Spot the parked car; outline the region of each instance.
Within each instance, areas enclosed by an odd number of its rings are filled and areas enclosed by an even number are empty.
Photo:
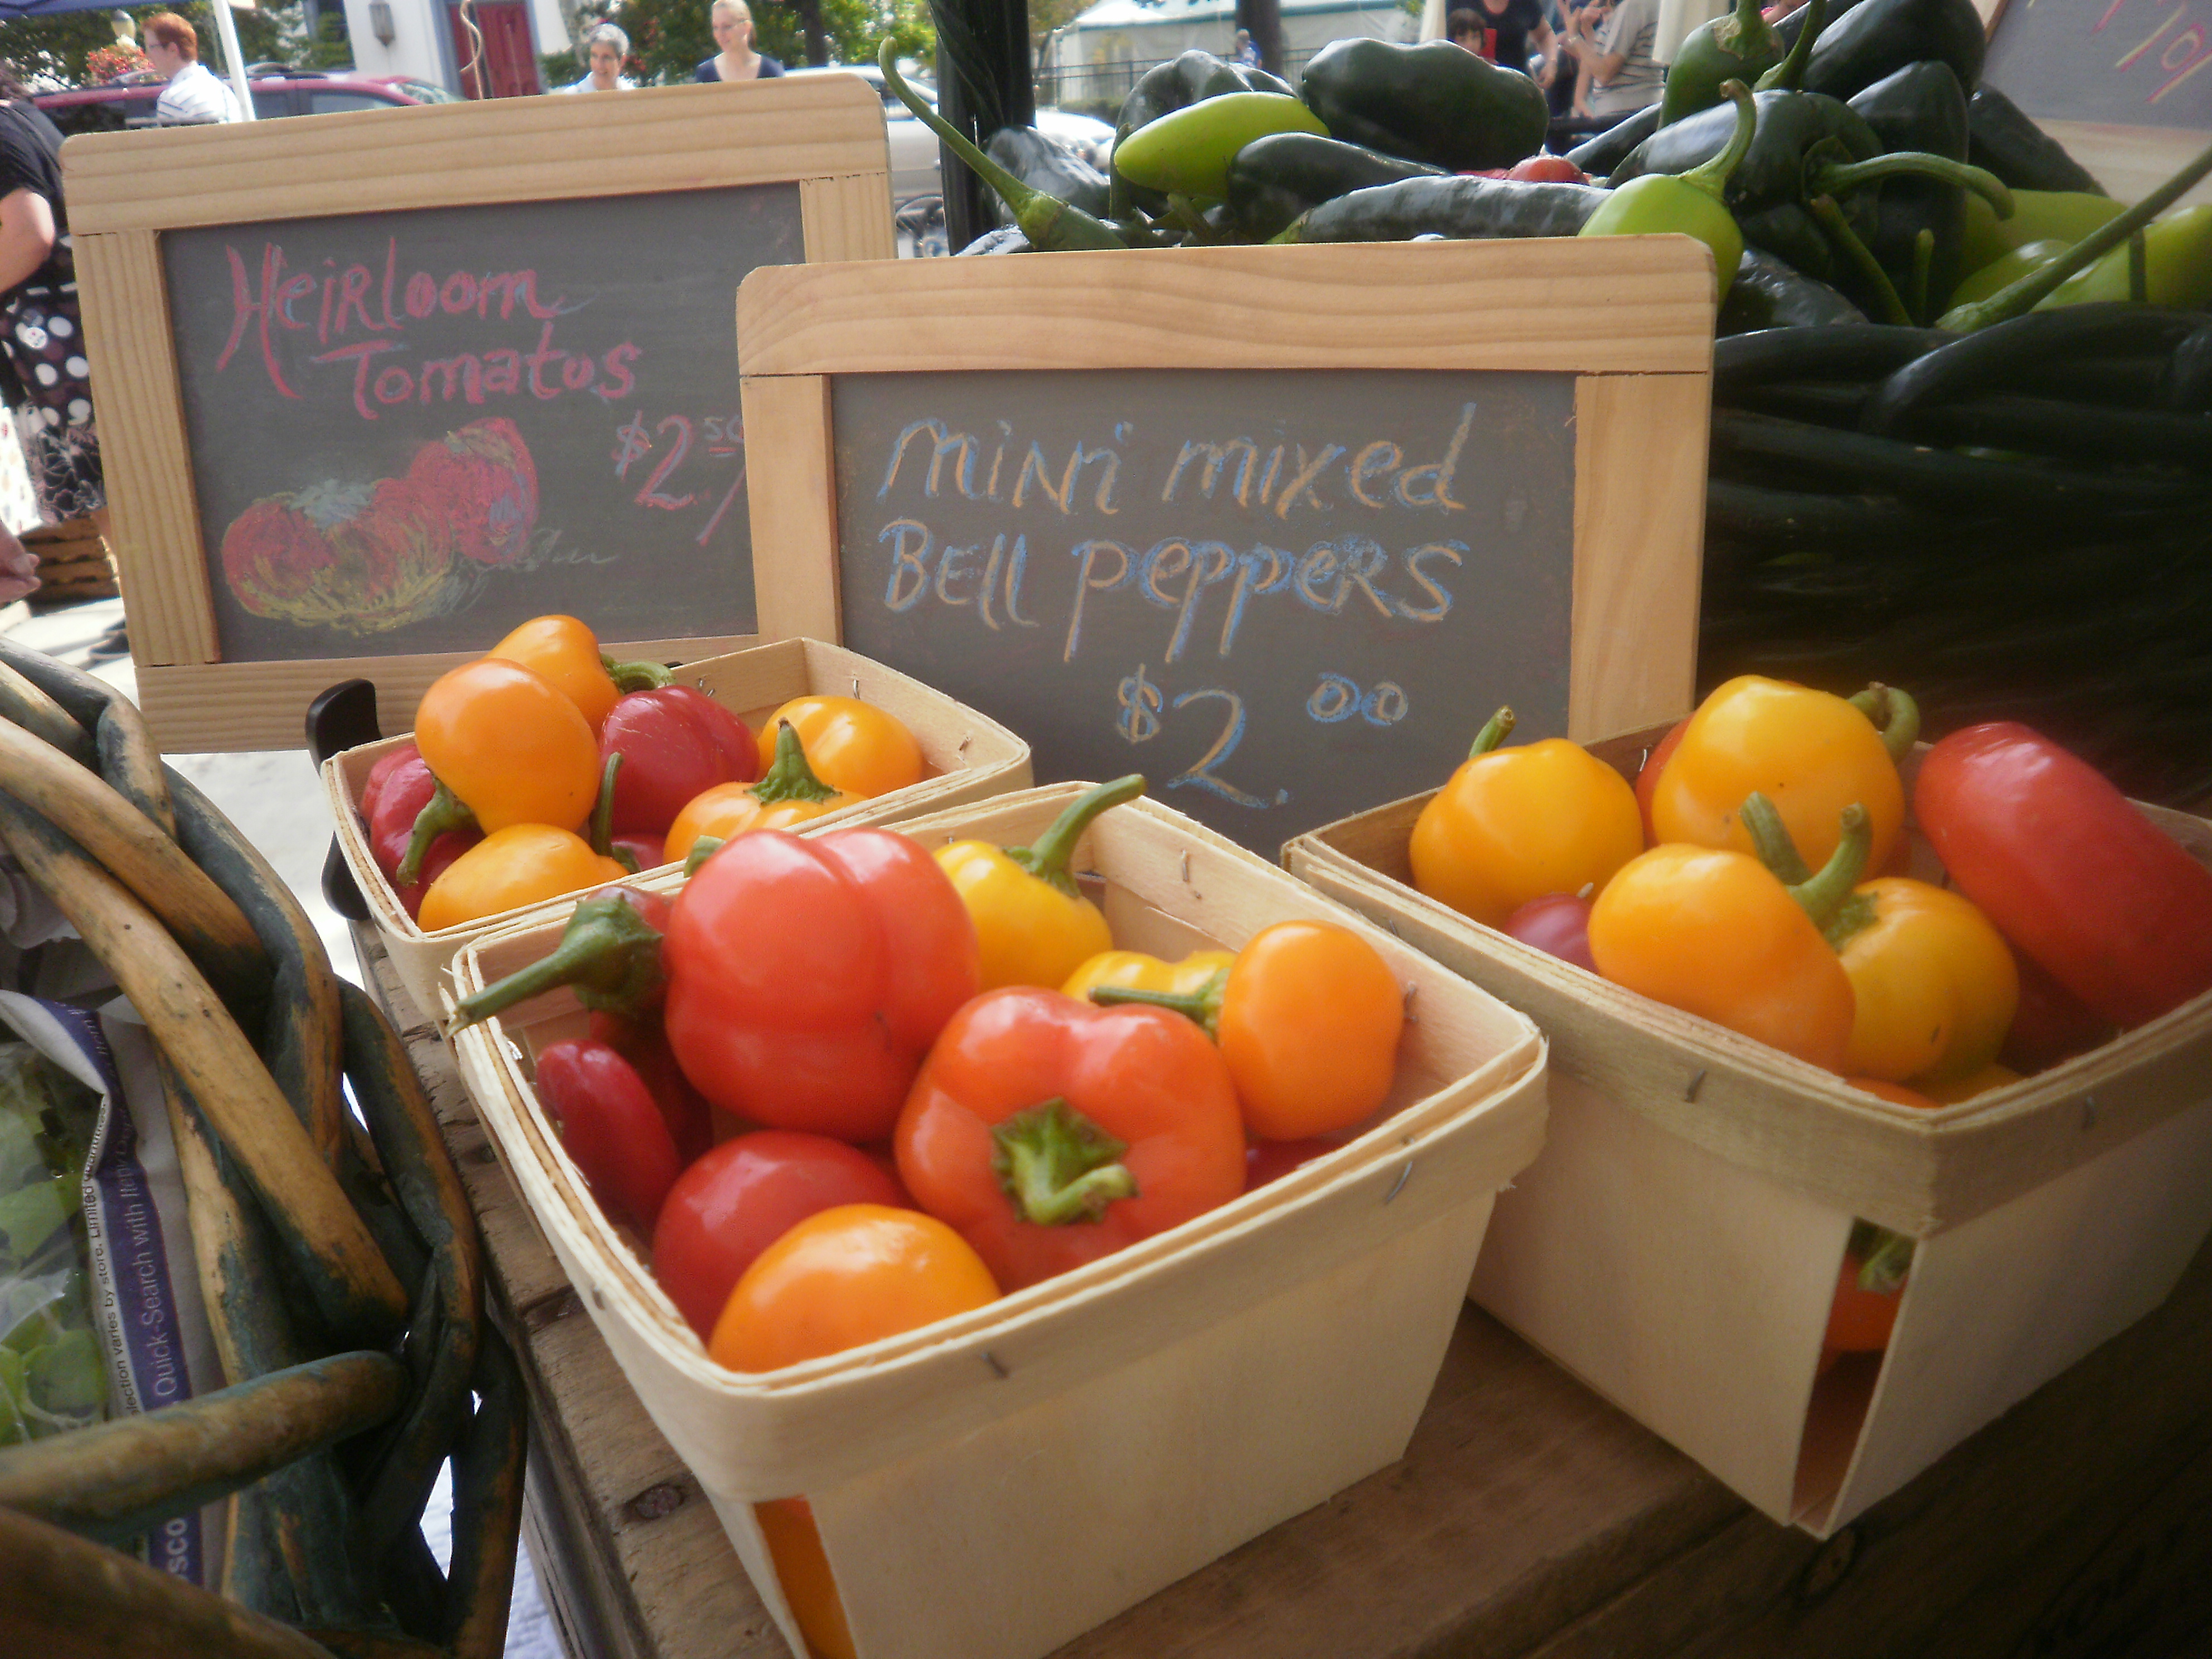
[[[455,96],[443,88],[404,76],[368,76],[348,72],[324,72],[258,64],[248,71],[258,119],[453,101]],[[155,104],[167,82],[149,71],[139,71],[97,87],[35,94],[33,100],[65,135],[147,127],[155,125]]]

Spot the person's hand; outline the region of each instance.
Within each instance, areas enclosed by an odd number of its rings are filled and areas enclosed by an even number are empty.
[[[1547,58],[1541,65],[1535,79],[1540,88],[1548,89],[1555,81],[1556,59]]]

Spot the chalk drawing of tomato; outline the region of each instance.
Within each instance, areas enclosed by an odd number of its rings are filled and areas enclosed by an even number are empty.
[[[454,573],[452,543],[436,514],[426,511],[408,481],[387,479],[369,484],[325,482],[301,491],[263,497],[238,514],[223,534],[221,556],[226,581],[242,605],[254,615],[352,634],[379,633],[443,611]]]
[[[538,508],[538,479],[533,462],[519,429],[508,418],[493,417],[473,422],[437,441],[426,444],[415,454],[407,479],[426,513],[442,518],[455,550],[482,565],[500,566],[513,563],[527,552]]]

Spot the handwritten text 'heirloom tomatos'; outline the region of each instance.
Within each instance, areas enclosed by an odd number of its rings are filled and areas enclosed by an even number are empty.
[[[270,384],[284,398],[303,397],[287,377],[284,356],[302,343],[289,337],[310,334],[316,348],[306,363],[336,370],[349,380],[354,409],[363,420],[378,420],[380,408],[436,403],[483,405],[491,398],[530,396],[543,402],[586,391],[606,401],[625,398],[634,392],[640,348],[628,340],[581,352],[554,345],[556,322],[581,308],[558,297],[542,299],[533,269],[492,273],[406,271],[395,238],[389,240],[380,269],[325,258],[325,271],[288,270],[281,245],[264,244],[257,277],[235,246],[225,246],[232,281],[234,319],[216,368],[221,373],[252,337]],[[529,349],[487,341],[477,349],[429,358],[411,350],[403,337],[410,327],[436,323],[445,336],[459,320],[538,326]]]
[[[1275,534],[1317,514],[1455,513],[1467,506],[1451,492],[1477,409],[1467,403],[1440,459],[1416,462],[1395,441],[1259,444],[1248,438],[1181,442],[1157,487],[1115,446],[1075,443],[1065,458],[1048,457],[1040,443],[975,437],[932,418],[909,422],[893,442],[876,496],[995,503],[1036,520],[1112,519],[1145,496],[1167,507],[1208,504],[1216,514],[1231,505]],[[1164,660],[1179,661],[1190,647],[1208,592],[1223,590],[1216,652],[1227,659],[1252,599],[1282,594],[1317,614],[1339,615],[1348,604],[1370,605],[1387,623],[1436,623],[1449,613],[1454,595],[1439,578],[1465,562],[1467,542],[1437,538],[1393,551],[1356,531],[1291,551],[1255,538],[1245,547],[1183,534],[1127,542],[1097,534],[1068,544],[1074,579],[1061,656],[1072,663],[1081,646],[1086,612],[1104,595],[1125,591],[1174,616]],[[883,602],[894,613],[926,605],[969,608],[990,631],[1041,626],[1023,589],[1031,568],[1028,531],[1000,532],[971,544],[951,544],[913,511],[884,524],[877,536],[889,559]],[[1115,428],[1117,442],[1127,441],[1127,423]]]

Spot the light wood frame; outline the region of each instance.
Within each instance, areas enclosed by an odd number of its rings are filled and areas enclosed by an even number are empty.
[[[884,123],[878,95],[860,78],[823,76],[745,84],[657,88],[601,97],[522,99],[70,138],[62,152],[111,511],[141,702],[164,749],[209,750],[299,747],[305,705],[328,685],[356,676],[376,679],[387,729],[407,729],[422,690],[471,653],[368,655],[228,664],[221,657],[162,266],[160,237],[167,230],[293,218],[796,183],[807,259],[887,261],[894,253]],[[757,635],[607,642],[626,656],[691,659],[755,644]]]
[[[1171,250],[762,269],[746,277],[738,295],[742,403],[750,456],[757,617],[763,637],[842,638],[830,382],[843,374],[1109,369],[1380,369],[1557,371],[1577,376],[1574,530],[1568,736],[1587,739],[1679,715],[1691,706],[1694,684],[1715,302],[1711,253],[1692,238],[1668,236]]]

